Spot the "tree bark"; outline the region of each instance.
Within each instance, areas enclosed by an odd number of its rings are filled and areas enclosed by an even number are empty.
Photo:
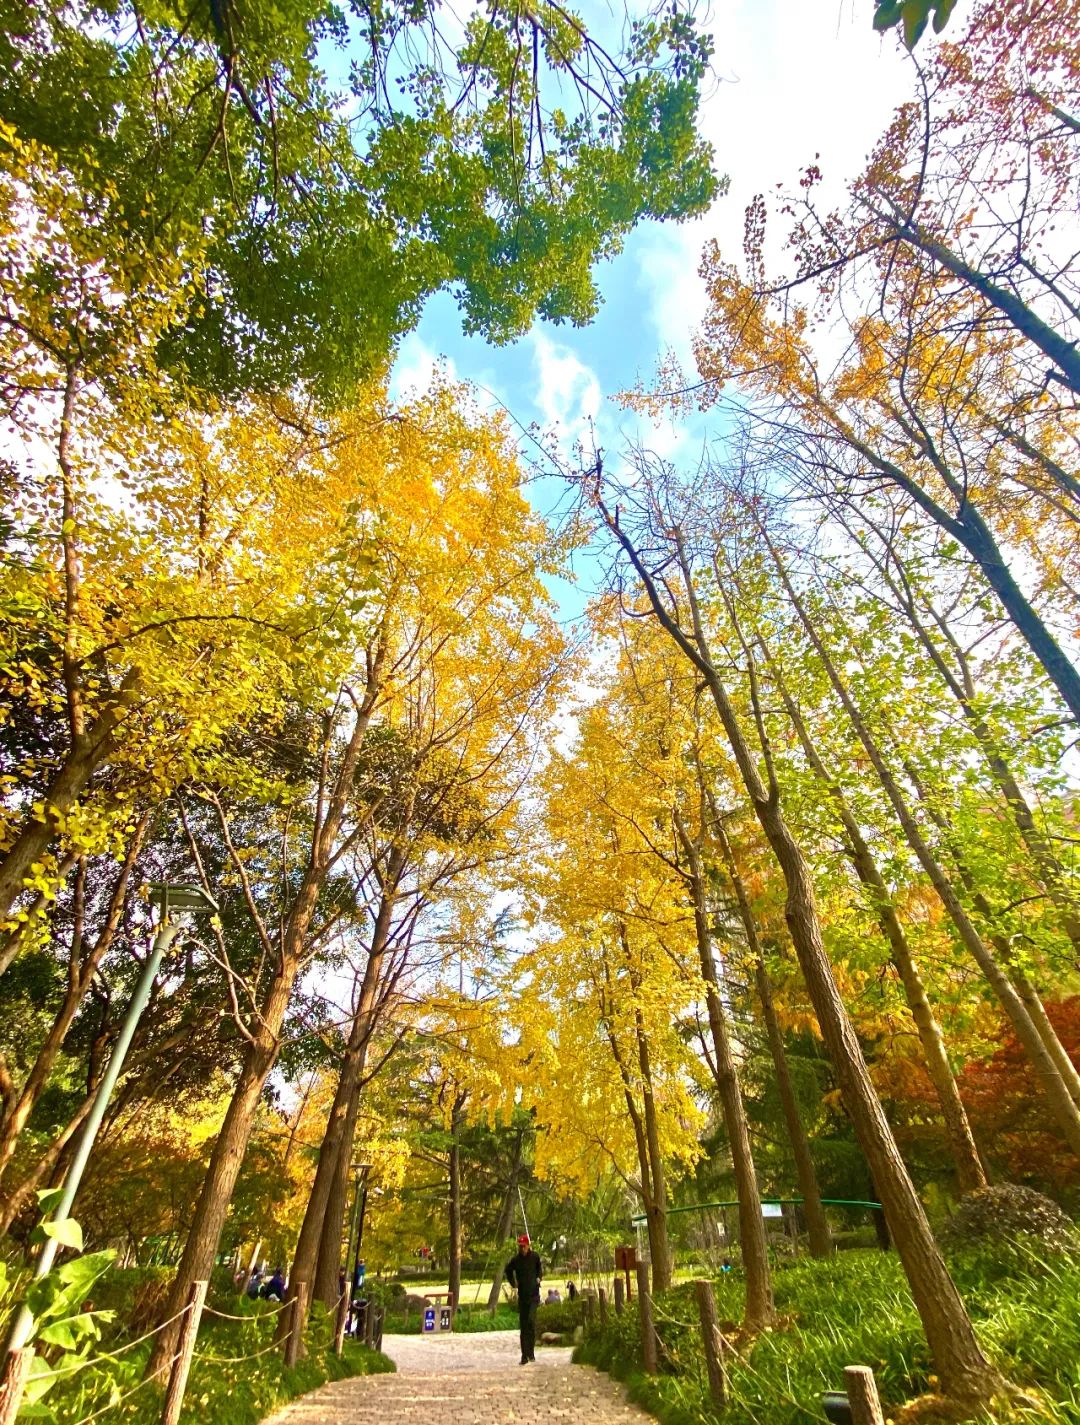
[[[785,916],[802,973],[839,1086],[865,1156],[871,1166],[944,1392],[964,1401],[984,1401],[1004,1389],[1004,1380],[983,1354],[968,1315],[935,1242],[923,1208],[897,1148],[831,970],[822,935],[809,866],[783,815],[779,788],[773,777],[766,788],[731,699],[711,658],[681,537],[677,537],[677,551],[693,622],[693,637],[688,637],[668,609],[631,540],[602,506],[605,520],[642,579],[655,617],[705,679],[756,815],[783,874],[787,890]]]
[[[740,1224],[740,1246],[746,1280],[744,1327],[758,1333],[776,1319],[763,1214],[745,1109],[724,1011],[710,933],[703,873],[698,845],[691,838],[677,807],[674,812],[675,827],[688,865],[687,880],[691,894],[700,967],[705,986],[707,1009],[714,1049],[716,1083],[733,1163]]]
[[[741,921],[754,966],[755,982],[774,1066],[778,1090],[806,1218],[811,1255],[817,1258],[829,1256],[832,1251],[832,1240],[823,1206],[808,1139],[792,1083],[757,926],[743,879],[739,872],[730,843],[712,796],[708,793],[718,840],[729,878],[735,891]]]

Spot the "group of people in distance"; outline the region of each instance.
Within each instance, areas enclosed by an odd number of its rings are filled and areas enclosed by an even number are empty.
[[[270,1277],[266,1279],[266,1267],[263,1265],[253,1268],[246,1289],[246,1295],[252,1299],[284,1301],[286,1284],[283,1270],[279,1265]]]

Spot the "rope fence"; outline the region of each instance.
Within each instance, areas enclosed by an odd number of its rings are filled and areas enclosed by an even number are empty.
[[[158,1334],[167,1327],[186,1315],[190,1308],[186,1306],[171,1317],[143,1335],[119,1347],[115,1351],[107,1352],[87,1360],[81,1360],[68,1367],[62,1367],[54,1371],[36,1372],[32,1377],[35,1381],[56,1379],[72,1375],[111,1360],[117,1359]]]
[[[121,1406],[136,1393],[152,1386],[165,1389],[161,1425],[177,1425],[191,1367],[195,1364],[211,1366],[239,1365],[279,1352],[287,1365],[294,1364],[302,1349],[301,1332],[310,1324],[308,1283],[297,1281],[287,1299],[244,1314],[226,1311],[206,1304],[207,1281],[193,1282],[187,1304],[152,1329],[108,1351],[37,1372],[33,1370],[36,1349],[33,1342],[22,1349],[8,1352],[0,1381],[0,1425],[13,1425],[28,1383],[72,1382],[85,1372],[105,1369],[171,1329],[177,1333],[164,1373],[144,1377],[120,1394],[117,1380],[110,1381],[107,1400],[71,1425],[87,1425]],[[203,1314],[241,1327],[270,1328],[271,1339],[260,1348],[240,1354],[222,1355],[195,1348]],[[310,1338],[310,1348],[317,1352],[333,1350],[340,1355],[342,1330],[351,1294],[346,1286]],[[291,1318],[281,1319],[284,1312],[292,1313]]]

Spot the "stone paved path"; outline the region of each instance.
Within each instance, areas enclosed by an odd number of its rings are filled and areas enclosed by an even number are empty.
[[[516,1331],[428,1338],[386,1335],[383,1350],[395,1360],[398,1374],[356,1378],[330,1383],[290,1404],[265,1425],[655,1425],[651,1417],[628,1402],[622,1387],[607,1376],[588,1367],[570,1366],[570,1349],[541,1347],[535,1365],[520,1367]]]

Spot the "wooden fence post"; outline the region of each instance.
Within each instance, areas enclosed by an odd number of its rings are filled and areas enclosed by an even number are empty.
[[[652,1375],[656,1374],[658,1365],[657,1342],[652,1313],[652,1306],[649,1285],[649,1270],[646,1264],[640,1262],[637,1266],[637,1276],[642,1343],[643,1365],[645,1372]]]
[[[613,1282],[614,1296],[614,1307],[616,1315],[622,1315],[624,1307],[625,1289],[621,1276],[616,1275]]]
[[[303,1331],[307,1316],[310,1286],[307,1281],[300,1279],[290,1285],[291,1306],[287,1307],[289,1317],[285,1339],[284,1356],[284,1364],[288,1367],[293,1367],[304,1353],[303,1346]]]
[[[695,1280],[694,1287],[700,1318],[701,1330],[707,1368],[710,1397],[718,1408],[727,1405],[727,1381],[724,1354],[726,1344],[719,1328],[713,1284],[707,1280]]]
[[[35,1354],[33,1346],[26,1346],[6,1353],[2,1376],[0,1376],[0,1425],[12,1425],[20,1406],[25,1385]]]
[[[161,1425],[177,1425],[183,1402],[208,1286],[207,1280],[195,1280],[191,1286],[185,1312],[181,1321],[176,1350],[172,1362],[167,1385],[161,1420]]]
[[[343,1353],[343,1345],[346,1328],[348,1324],[351,1305],[351,1287],[347,1284],[338,1301],[334,1335],[334,1353],[337,1357],[341,1357]]]
[[[374,1302],[369,1298],[366,1303],[364,1309],[364,1344],[369,1348],[373,1348],[374,1332]]]
[[[385,1308],[381,1306],[377,1308],[373,1323],[373,1337],[372,1344],[374,1349],[381,1352],[383,1341],[383,1336]]]
[[[603,1286],[598,1289],[598,1300],[599,1320],[601,1327],[606,1326],[608,1318],[608,1310],[607,1291]]]
[[[865,1366],[849,1366],[844,1369],[845,1384],[852,1415],[853,1425],[884,1425],[884,1418],[873,1370]]]

